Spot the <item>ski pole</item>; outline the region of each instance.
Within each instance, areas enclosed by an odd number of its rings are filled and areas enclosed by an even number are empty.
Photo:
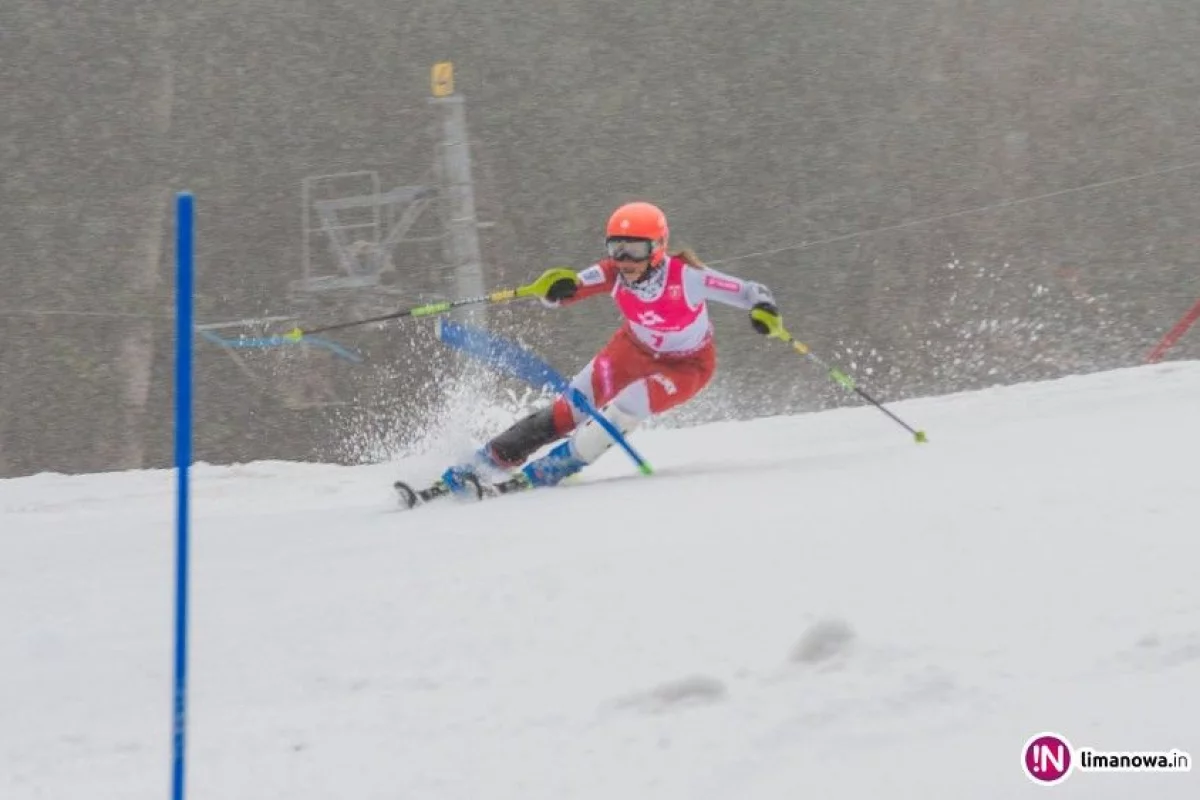
[[[840,370],[831,366],[810,351],[807,345],[795,339],[783,326],[778,317],[756,309],[750,312],[752,318],[764,324],[768,329],[768,335],[791,345],[796,352],[810,359],[823,368],[834,382],[855,393],[873,405],[913,435],[914,439],[917,443],[927,443],[925,431],[914,429],[857,385],[853,379]]]
[[[443,314],[456,308],[473,305],[502,303],[515,299],[530,297],[544,297],[549,288],[555,281],[565,278],[574,280],[575,272],[565,268],[556,268],[548,271],[532,283],[514,288],[502,289],[480,296],[430,303],[382,315],[306,329],[296,328],[281,337],[289,341],[297,342],[307,335],[360,326],[373,323],[408,318],[417,318]]]

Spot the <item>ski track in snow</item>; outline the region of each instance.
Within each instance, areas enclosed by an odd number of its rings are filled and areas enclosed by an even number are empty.
[[[644,433],[636,444],[661,474],[646,479],[615,449],[577,485],[464,504],[447,499],[410,512],[396,510],[389,483],[398,476],[419,484],[443,466],[431,458],[355,468],[268,462],[195,470],[188,774],[190,796],[227,800],[591,798],[1015,798],[1047,792],[1061,798],[1181,800],[1200,796],[1200,774],[1075,774],[1059,787],[1037,787],[1020,772],[1021,745],[1035,731],[1056,730],[1076,744],[1111,750],[1200,750],[1200,471],[1200,363],[1171,363],[890,405],[930,437],[923,447],[872,407]],[[174,553],[172,472],[147,471],[85,476],[40,475],[0,483],[0,799],[162,798],[169,788]]]

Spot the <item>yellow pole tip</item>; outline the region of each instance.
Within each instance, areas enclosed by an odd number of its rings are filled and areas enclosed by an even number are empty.
[[[917,443],[927,443],[927,439],[925,431],[917,431],[914,438]]]

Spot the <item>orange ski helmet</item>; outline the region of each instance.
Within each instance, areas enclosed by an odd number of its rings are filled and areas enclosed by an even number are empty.
[[[665,256],[668,242],[669,229],[664,211],[651,203],[639,201],[622,205],[610,216],[606,229],[606,242],[610,256],[619,260],[643,260],[648,257],[655,265]],[[629,246],[639,243],[635,240],[644,240],[648,243],[640,253],[638,248]]]

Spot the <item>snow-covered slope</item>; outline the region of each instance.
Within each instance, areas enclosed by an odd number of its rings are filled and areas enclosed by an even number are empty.
[[[433,462],[350,468],[276,463],[196,468],[188,796],[212,800],[581,799],[970,798],[1194,798],[1200,796],[1200,771],[1170,775],[1076,773],[1055,789],[1035,786],[1020,770],[1025,738],[1048,729],[1100,750],[1200,750],[1200,364],[1184,362],[894,405],[930,435],[923,447],[872,408],[645,433],[635,441],[661,474],[638,477],[620,452],[612,452],[584,484],[469,505],[448,502],[409,512],[394,511],[389,485],[394,476],[428,477]],[[0,796],[6,800],[149,800],[169,793],[174,499],[170,471],[71,477],[48,475],[0,482]]]

